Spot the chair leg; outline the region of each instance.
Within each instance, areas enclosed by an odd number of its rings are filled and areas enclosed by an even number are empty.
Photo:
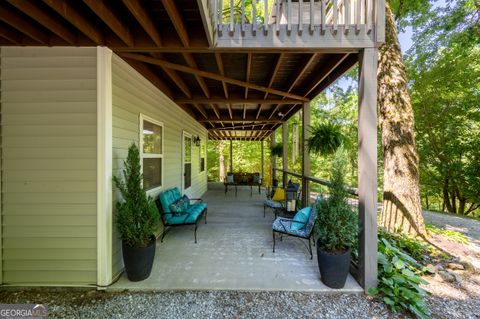
[[[250,196],[252,197],[253,193],[253,187],[251,184],[251,192]]]
[[[208,210],[209,209],[205,208],[205,224],[207,224],[207,218]]]
[[[273,253],[275,253],[275,232],[272,231],[273,237]]]
[[[312,250],[311,243],[310,239],[308,239],[309,245],[310,258],[312,261],[313,257],[313,253]]]
[[[165,225],[164,227],[161,238],[161,243],[163,243],[163,240],[165,236],[167,229],[167,228]]]
[[[266,216],[266,207],[264,204],[264,219]]]
[[[197,222],[195,223],[194,236],[195,240],[195,244],[197,244]]]

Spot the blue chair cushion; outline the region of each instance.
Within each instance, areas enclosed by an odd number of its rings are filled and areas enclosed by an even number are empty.
[[[302,229],[298,230],[294,230],[291,228],[292,222],[292,220],[279,217],[273,222],[272,226],[272,230],[280,232],[294,235],[306,238],[308,235],[305,227]]]
[[[253,183],[255,184],[259,184],[260,180],[260,176],[258,175],[253,175]]]
[[[177,216],[182,215],[180,214],[188,211],[189,203],[190,202],[186,202],[183,198],[180,198],[169,206],[170,210],[173,214],[173,216]]]
[[[310,206],[302,209],[296,213],[291,224],[291,229],[294,230],[300,230],[306,227],[307,223],[308,222],[310,217],[311,210]]]
[[[227,175],[227,183],[234,183],[234,180],[233,175]]]
[[[283,206],[281,202],[276,201],[269,199],[268,199],[264,201],[264,206],[265,206],[273,208],[282,208]]]

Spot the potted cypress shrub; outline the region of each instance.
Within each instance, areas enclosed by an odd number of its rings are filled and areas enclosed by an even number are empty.
[[[134,142],[128,149],[128,155],[124,163],[123,176],[123,180],[113,176],[114,184],[120,192],[122,200],[118,201],[116,207],[116,222],[122,241],[123,258],[127,277],[132,281],[140,281],[146,279],[150,274],[152,268],[155,251],[156,238],[154,233],[158,226],[159,220],[159,216],[152,198],[147,196],[142,185],[143,176],[141,172],[140,158],[139,151]]]
[[[358,234],[359,224],[358,217],[353,208],[348,204],[344,178],[346,163],[346,157],[343,147],[340,147],[335,154],[331,171],[331,191],[330,196],[318,203],[317,210],[317,215],[315,227],[315,233],[317,237],[317,258],[322,282],[329,287],[338,289],[344,286],[349,272],[351,257],[351,247],[356,241]]]

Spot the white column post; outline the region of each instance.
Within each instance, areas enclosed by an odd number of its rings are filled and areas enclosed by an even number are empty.
[[[261,145],[261,175],[262,183],[265,184],[264,179],[264,141],[262,140],[260,141]]]
[[[97,47],[97,282],[98,286],[106,286],[112,283],[112,74],[111,69],[112,51],[105,47]]]
[[[230,156],[229,160],[230,164],[230,173],[233,173],[233,158],[232,156],[233,152],[232,148],[233,149],[232,143],[233,143],[231,139],[230,141],[229,150]]]
[[[275,156],[271,154],[270,156],[271,164],[271,184],[273,187],[273,181],[276,177],[276,156]],[[271,135],[271,144],[270,142],[271,147],[274,147],[276,143],[276,139],[275,132],[274,130]]]
[[[359,59],[359,75],[358,98],[359,115],[358,124],[358,168],[359,202],[359,216],[361,225],[359,243],[359,280],[365,291],[372,287],[376,287],[377,283],[377,194],[377,58],[377,48],[367,48],[360,52]]]

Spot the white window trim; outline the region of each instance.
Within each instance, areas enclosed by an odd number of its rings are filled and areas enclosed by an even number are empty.
[[[185,130],[182,130],[182,139],[181,143],[182,147],[182,154],[181,159],[182,157],[181,168],[181,178],[182,192],[186,191],[185,186],[185,181],[184,177],[185,171],[185,165],[186,163],[190,163],[191,165],[191,171],[190,175],[191,179],[191,185],[188,187],[190,188],[192,187],[192,183],[193,175],[192,177],[193,163],[193,135]],[[190,138],[190,162],[185,161],[185,137]]]
[[[201,143],[199,149],[199,157],[198,168],[199,174],[206,172],[206,165],[207,141],[206,141],[203,136],[201,139]],[[204,168],[202,171],[201,168],[202,150],[206,153],[205,154]],[[202,144],[203,141],[203,146]]]
[[[162,158],[161,173],[161,185],[146,191],[147,195],[154,193],[160,190],[164,187],[164,168],[165,164],[164,155],[165,151],[164,147],[165,133],[165,128],[163,123],[155,119],[143,114],[140,114],[139,119],[139,140],[140,162],[141,168],[143,174],[143,158]],[[147,121],[158,126],[162,127],[162,154],[143,154],[143,121]],[[142,181],[143,184],[143,178]]]

